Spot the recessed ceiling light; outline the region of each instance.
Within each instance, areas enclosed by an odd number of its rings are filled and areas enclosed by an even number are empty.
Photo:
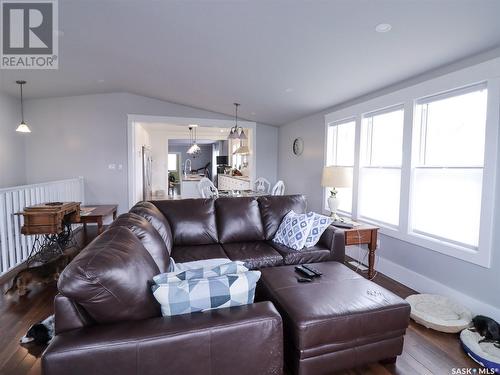
[[[289,88],[285,89],[286,94],[287,93],[289,93],[293,92],[293,88]]]
[[[196,124],[189,124],[189,127],[196,128],[194,127],[198,127],[198,125]]]
[[[256,112],[251,112],[251,115],[254,115],[252,116],[256,115]]]
[[[382,24],[378,24],[375,28],[375,31],[381,33],[385,33],[391,31],[392,27],[393,26],[387,23],[380,23]]]
[[[104,83],[106,81],[104,79],[100,79],[96,82],[100,83]]]

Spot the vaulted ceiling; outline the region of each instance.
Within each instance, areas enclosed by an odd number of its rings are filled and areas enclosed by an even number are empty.
[[[265,0],[181,0],[177,1],[141,0],[59,0],[59,70],[1,71],[1,90],[16,96],[18,89],[13,81],[22,78],[28,81],[25,91],[27,98],[124,91],[232,115],[234,100],[241,103],[241,115],[249,120],[278,125],[387,86],[465,57],[476,54],[500,45],[500,0],[333,0],[329,1]],[[389,33],[377,33],[374,28],[382,22],[393,26]]]

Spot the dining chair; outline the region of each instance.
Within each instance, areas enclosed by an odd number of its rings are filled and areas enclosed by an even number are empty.
[[[269,193],[271,189],[271,184],[267,179],[263,177],[260,177],[255,180],[254,187],[255,191],[269,194]]]
[[[209,178],[203,177],[198,184],[198,190],[202,198],[214,198],[218,197],[218,190]]]
[[[281,180],[280,180],[273,186],[271,194],[274,195],[284,195],[285,191],[285,185],[283,181]]]

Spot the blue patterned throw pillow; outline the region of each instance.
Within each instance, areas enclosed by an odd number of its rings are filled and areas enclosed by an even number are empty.
[[[313,216],[312,224],[311,229],[306,239],[305,247],[315,246],[318,242],[323,233],[334,220],[330,217],[316,213],[310,212]]]
[[[228,274],[235,274],[248,271],[248,268],[244,266],[244,262],[240,261],[231,261],[226,258],[225,263],[212,266],[209,265],[205,267],[182,269],[157,275],[153,277],[153,282],[156,284],[162,284],[184,280],[207,278],[220,276]]]
[[[261,275],[260,271],[249,271],[233,274],[227,274],[219,276],[206,278],[195,278],[152,285],[153,294],[155,298],[161,305],[161,311],[163,316],[169,316],[185,314],[213,309],[244,305],[253,303],[255,294],[256,284]]]
[[[313,213],[303,214],[297,214],[292,210],[284,217],[272,241],[285,245],[295,250],[300,250],[304,247],[313,222]]]

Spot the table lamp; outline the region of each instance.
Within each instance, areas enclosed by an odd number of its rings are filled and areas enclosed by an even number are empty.
[[[330,166],[326,166],[323,170],[321,185],[325,187],[331,188],[330,192],[330,196],[328,198],[328,205],[331,212],[331,217],[336,221],[341,221],[341,218],[337,215],[337,211],[339,204],[339,200],[337,197],[337,192],[336,188],[343,188],[352,186],[352,167]]]

